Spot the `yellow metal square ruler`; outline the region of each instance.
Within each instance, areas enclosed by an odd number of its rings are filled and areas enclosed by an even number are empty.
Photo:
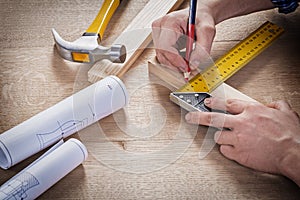
[[[276,40],[284,31],[284,29],[270,22],[266,22],[253,32],[247,37],[236,45],[224,55],[215,62],[215,63],[196,75],[178,90],[170,94],[170,100],[179,105],[185,109],[189,111],[195,110],[202,111],[211,111],[206,107],[204,105],[204,99],[210,96],[210,92],[212,91],[252,60]]]

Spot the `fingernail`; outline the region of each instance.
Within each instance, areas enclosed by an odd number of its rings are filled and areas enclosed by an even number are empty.
[[[207,105],[211,104],[212,99],[210,98],[206,98],[204,101],[205,104]]]
[[[190,115],[189,113],[185,115],[185,119],[186,121],[190,121],[191,117],[191,113]]]

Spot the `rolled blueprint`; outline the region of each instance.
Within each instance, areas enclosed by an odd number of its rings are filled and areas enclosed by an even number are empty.
[[[10,179],[0,187],[0,199],[35,199],[79,165],[86,159],[88,154],[86,148],[79,140],[71,138],[65,143],[61,142],[53,147],[49,150],[37,160],[16,175]]]
[[[125,87],[121,80],[115,76],[108,76],[73,95],[63,100],[55,105],[25,121],[17,126],[7,131],[0,135],[0,167],[6,169],[47,147],[68,136],[82,129],[124,107],[127,103],[128,99],[128,95]]]

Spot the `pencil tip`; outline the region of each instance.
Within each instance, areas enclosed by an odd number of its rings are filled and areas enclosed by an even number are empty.
[[[184,78],[186,81],[187,82],[188,81],[190,76],[190,72],[184,72]]]

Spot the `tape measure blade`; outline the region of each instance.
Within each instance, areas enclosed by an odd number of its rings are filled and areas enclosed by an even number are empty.
[[[184,92],[188,91],[191,92],[210,92],[212,91],[221,84],[228,79],[239,70],[246,65],[258,55],[275,41],[284,31],[282,28],[270,22],[266,22],[253,32],[247,37],[232,48],[224,55],[217,60],[214,65],[209,66],[202,72],[198,74],[194,77],[186,84],[177,91]]]

